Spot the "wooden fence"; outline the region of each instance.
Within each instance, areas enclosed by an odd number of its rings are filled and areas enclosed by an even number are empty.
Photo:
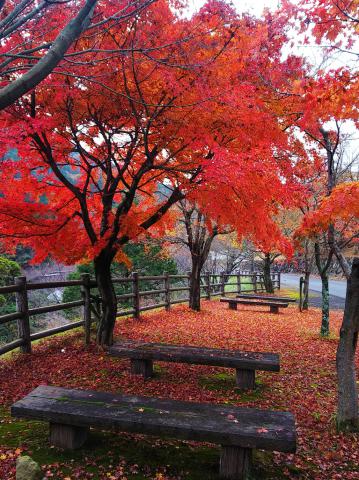
[[[33,341],[82,326],[84,330],[86,343],[90,342],[90,332],[93,313],[96,317],[100,317],[101,301],[99,297],[92,295],[91,290],[97,287],[96,281],[90,278],[90,274],[83,274],[81,280],[58,281],[35,283],[28,282],[24,276],[16,278],[14,285],[0,287],[0,294],[15,294],[16,300],[16,312],[0,316],[0,325],[15,321],[17,325],[18,338],[0,347],[0,356],[19,347],[22,353],[30,353]],[[174,304],[187,302],[189,298],[173,298],[174,292],[189,292],[189,275],[178,275],[142,276],[135,272],[130,277],[113,279],[114,284],[123,284],[132,285],[131,292],[116,296],[119,304],[131,301],[133,307],[116,312],[118,316],[131,315],[138,320],[141,312],[164,307],[168,311]],[[261,292],[265,291],[263,279],[263,275],[258,273],[249,273],[227,274],[223,273],[219,275],[205,274],[201,276],[201,297],[209,300],[215,296],[222,296],[226,293]],[[61,303],[33,308],[29,308],[28,291],[55,288],[61,288],[76,286],[81,288],[82,299],[65,303]],[[76,307],[83,307],[83,319],[53,328],[31,333],[29,317],[52,312],[68,309]],[[153,281],[162,283],[164,288],[140,291],[140,281],[149,282]],[[164,301],[141,306],[141,298],[161,295],[164,297]],[[273,273],[272,278],[274,288],[280,289],[280,273]],[[186,283],[186,285],[173,285],[173,281]]]

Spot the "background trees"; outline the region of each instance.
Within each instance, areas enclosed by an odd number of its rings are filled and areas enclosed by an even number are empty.
[[[169,238],[170,242],[184,245],[189,249],[191,260],[191,268],[189,286],[189,305],[191,309],[199,311],[201,298],[201,273],[204,265],[208,258],[213,241],[218,234],[225,233],[225,229],[221,230],[219,226],[204,214],[200,210],[197,205],[182,198],[178,203],[179,217],[178,219],[179,227],[173,236]]]
[[[124,246],[124,252],[128,259],[127,264],[114,262],[111,267],[111,275],[115,278],[124,277],[128,277],[133,270],[141,275],[148,276],[162,275],[164,271],[169,274],[174,275],[178,273],[176,264],[159,243],[152,240],[148,240],[143,243],[129,243]],[[68,276],[68,279],[80,279],[82,274],[89,274],[93,278],[95,275],[95,270],[93,262],[78,265],[75,271]],[[73,286],[64,288],[62,301],[69,302],[81,299],[81,288]],[[119,295],[132,293],[132,285],[127,283],[123,284],[121,283],[114,286],[116,295]],[[144,290],[156,289],[156,285],[142,281],[140,286]],[[133,304],[133,301],[129,300],[124,302],[126,307]],[[99,296],[99,292],[95,289],[92,291],[94,296]],[[69,312],[69,317],[73,316],[73,312]]]
[[[21,271],[18,263],[3,256],[0,256],[0,286],[10,285],[14,283],[14,277],[19,276]],[[15,296],[12,293],[11,295],[0,295],[0,315],[16,312]],[[5,342],[11,340],[13,334],[16,329],[16,325],[13,323],[9,323],[11,324],[0,325],[0,342]]]

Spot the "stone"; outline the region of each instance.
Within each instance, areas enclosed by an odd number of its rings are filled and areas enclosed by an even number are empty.
[[[16,465],[16,480],[42,480],[44,476],[38,464],[29,456],[21,456],[17,458]]]

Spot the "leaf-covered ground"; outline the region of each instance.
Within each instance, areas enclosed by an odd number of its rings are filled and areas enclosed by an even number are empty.
[[[273,351],[281,354],[281,373],[260,372],[257,376],[257,389],[248,393],[236,392],[233,371],[219,368],[163,363],[157,364],[155,378],[145,381],[129,374],[129,361],[110,358],[93,345],[87,348],[83,347],[81,332],[58,336],[35,345],[34,354],[24,356],[16,355],[0,360],[1,393],[0,400],[3,416],[0,425],[0,480],[15,480],[14,468],[16,456],[26,451],[42,465],[46,478],[58,479],[161,480],[217,480],[219,447],[215,446],[135,435],[93,431],[88,444],[81,450],[74,452],[64,452],[50,447],[47,442],[47,426],[40,422],[12,420],[9,415],[9,405],[41,384],[128,393],[185,400],[287,410],[295,414],[297,422],[298,450],[295,456],[260,451],[256,453],[254,478],[263,480],[286,479],[335,480],[359,479],[359,434],[342,435],[335,432],[336,392],[335,353],[342,312],[336,311],[331,314],[332,337],[323,341],[318,335],[320,324],[320,311],[316,309],[300,314],[294,305],[275,316],[260,308],[239,307],[239,311],[231,311],[218,302],[203,302],[203,312],[193,313],[181,305],[168,312],[160,311],[145,315],[140,322],[129,319],[118,320],[117,334],[136,339],[259,351]]]

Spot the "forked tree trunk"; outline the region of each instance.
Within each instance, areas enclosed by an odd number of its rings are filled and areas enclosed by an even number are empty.
[[[113,340],[113,332],[115,324],[117,311],[117,301],[111,276],[110,268],[112,263],[112,256],[103,252],[94,260],[96,279],[100,296],[102,300],[102,314],[97,333],[97,343],[103,346],[108,346],[112,344]]]
[[[192,310],[200,311],[200,307],[201,279],[200,274],[201,276],[201,262],[198,255],[192,255],[192,268],[190,276],[189,306]]]
[[[337,350],[336,361],[338,381],[338,397],[337,426],[338,430],[349,431],[359,431],[358,392],[355,365],[355,355],[358,341],[359,321],[359,258],[356,258],[353,263],[351,274],[348,280],[345,307],[342,325],[340,331],[340,338]]]
[[[303,299],[302,310],[308,310],[309,304],[309,288],[310,272],[306,271],[305,274],[304,280],[303,295]]]
[[[185,243],[188,247],[191,253],[192,266],[189,284],[189,307],[193,310],[200,311],[201,295],[201,271],[208,257],[212,242],[215,237],[218,233],[218,227],[215,225],[211,231],[208,230],[207,225],[206,216],[194,205],[183,200],[180,205],[186,230],[187,239]]]
[[[263,269],[263,272],[264,286],[267,293],[274,293],[273,283],[271,277],[271,261],[270,254],[265,254]]]
[[[326,272],[321,274],[322,288],[322,312],[321,335],[324,336],[328,336],[330,331],[329,328],[329,316],[330,312],[329,303],[329,279]]]

